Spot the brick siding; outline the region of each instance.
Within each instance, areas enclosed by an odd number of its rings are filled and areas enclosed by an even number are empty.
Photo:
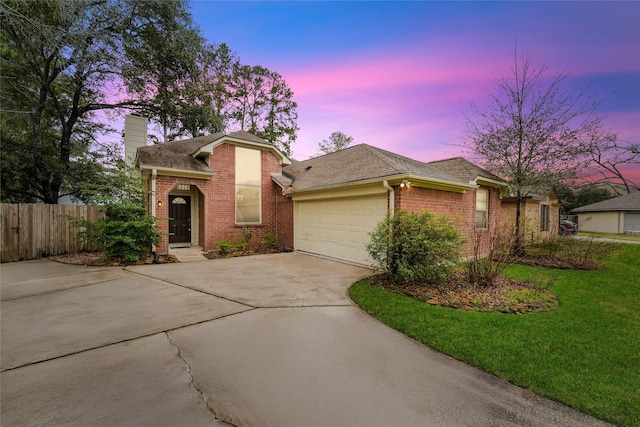
[[[425,210],[439,214],[445,214],[457,224],[466,241],[463,247],[463,256],[473,256],[474,247],[473,243],[475,238],[481,238],[479,250],[481,255],[488,253],[490,241],[489,237],[500,222],[501,208],[499,189],[480,187],[489,190],[489,228],[485,230],[475,230],[476,216],[476,191],[468,190],[464,193],[456,193],[447,191],[416,187],[402,188],[395,186],[395,209],[410,212],[415,212]]]

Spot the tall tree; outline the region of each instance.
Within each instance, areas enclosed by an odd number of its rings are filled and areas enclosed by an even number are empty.
[[[588,88],[581,90],[574,94],[567,93],[562,89],[569,74],[561,73],[547,80],[547,66],[534,66],[530,58],[519,60],[515,51],[511,77],[497,80],[495,91],[489,91],[489,105],[485,110],[473,105],[470,114],[465,115],[466,119],[465,137],[463,146],[478,157],[486,168],[507,179],[517,200],[516,217],[516,251],[522,251],[521,201],[530,193],[550,188],[555,182],[574,178],[586,159],[585,140],[601,125],[603,118],[597,115],[597,104]]]
[[[293,99],[293,92],[288,86],[285,80],[277,73],[260,66],[252,66],[235,63],[233,69],[233,74],[230,87],[230,102],[228,112],[229,123],[231,128],[248,131],[272,143],[287,155],[291,155],[291,145],[297,138],[297,104]]]
[[[319,155],[332,153],[347,148],[353,141],[353,137],[347,135],[342,132],[338,131],[331,134],[328,140],[324,140],[318,144],[318,148],[322,154]]]
[[[228,54],[228,49],[207,44],[192,20],[186,7],[150,9],[146,8],[143,2],[136,19],[132,20],[130,29],[127,33],[125,46],[126,60],[123,69],[124,81],[132,97],[137,98],[142,113],[161,128],[161,141],[170,141],[184,136],[193,137],[222,130],[223,119],[214,108],[214,93],[208,89],[208,80],[215,77],[213,71],[216,64],[227,59],[219,59],[220,55]],[[145,22],[148,17],[153,19],[152,26]]]
[[[194,34],[181,29],[189,23],[186,0],[153,1],[101,0],[1,0],[0,9],[2,70],[0,130],[2,134],[2,173],[10,178],[2,181],[2,200],[56,202],[62,193],[77,195],[80,187],[98,176],[96,168],[85,167],[90,163],[96,164],[95,152],[89,149],[96,141],[96,131],[101,128],[92,123],[94,111],[144,105],[134,97],[126,97],[127,91],[121,90],[121,76],[144,75],[145,63],[140,59],[151,50],[158,50],[157,56],[168,57],[166,51],[174,46],[173,42],[165,45],[164,41],[182,37],[183,33]],[[180,61],[176,61],[164,71],[174,79],[188,71]],[[125,79],[135,93],[132,79]],[[94,173],[82,176],[81,171]],[[165,27],[168,32],[155,31]]]

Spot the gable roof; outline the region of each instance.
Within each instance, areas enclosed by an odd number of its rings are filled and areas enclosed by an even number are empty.
[[[501,183],[506,183],[506,181],[487,170],[461,157],[455,157],[455,158],[440,160],[427,163],[446,171],[450,174],[463,181],[475,182],[479,179],[494,181]]]
[[[274,176],[274,180],[284,188],[292,186],[298,191],[303,191],[379,179],[408,179],[417,180],[455,187],[462,189],[475,187],[469,179],[449,173],[446,166],[422,162],[365,144],[359,144],[336,152],[299,162],[295,161],[283,170],[283,176]],[[466,162],[473,166],[470,162],[460,158],[456,163],[462,164]],[[504,181],[487,172],[491,179],[496,178],[502,183]]]
[[[199,154],[206,149],[210,150],[214,146],[226,141],[269,148],[279,154],[283,163],[288,164],[289,160],[271,143],[245,131],[236,131],[228,134],[221,132],[184,140],[168,142],[151,146],[139,147],[137,152],[136,165],[143,169],[157,169],[167,171],[182,171],[186,173],[192,173],[211,176],[215,173]]]
[[[585,212],[612,211],[640,211],[640,192],[633,193],[617,197],[603,201],[587,205],[571,210],[576,213]]]

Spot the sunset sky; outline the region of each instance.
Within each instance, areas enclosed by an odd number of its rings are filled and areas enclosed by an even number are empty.
[[[317,152],[317,144],[337,130],[354,137],[354,143],[366,143],[423,161],[427,161],[462,155],[460,144],[466,113],[472,101],[485,102],[497,79],[510,76],[516,38],[519,56],[529,56],[538,64],[548,65],[550,73],[566,72],[571,74],[566,88],[571,91],[590,86],[601,102],[600,112],[608,115],[606,124],[628,141],[640,142],[640,2],[252,2],[236,1],[230,2],[192,1],[193,18],[211,43],[226,43],[246,65],[261,65],[282,75],[294,92],[294,99],[298,104],[298,141],[292,146],[293,157],[302,160]]]

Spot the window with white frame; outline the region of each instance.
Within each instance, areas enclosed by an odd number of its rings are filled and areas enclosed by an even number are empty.
[[[488,220],[489,198],[489,191],[485,189],[476,189],[476,229],[488,229]]]
[[[235,215],[237,224],[261,224],[261,180],[262,172],[261,151],[257,150],[240,147],[236,147],[235,152]]]

